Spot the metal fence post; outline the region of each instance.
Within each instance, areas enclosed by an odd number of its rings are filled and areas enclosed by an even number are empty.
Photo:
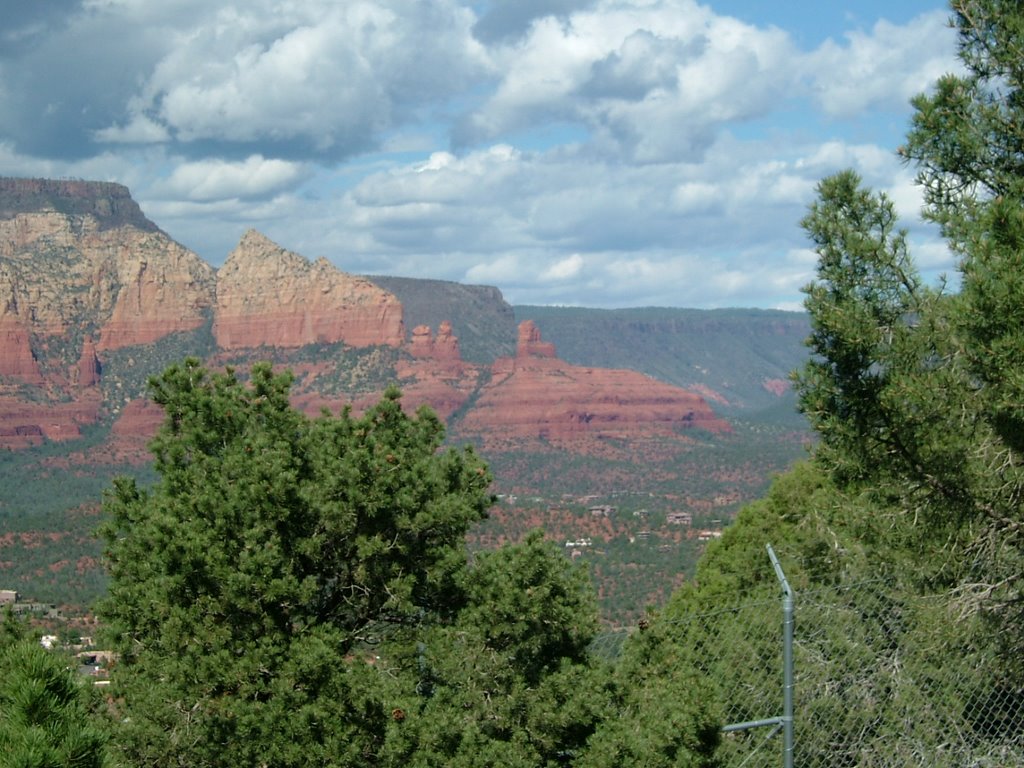
[[[783,734],[783,768],[793,768],[794,737],[793,718],[793,684],[794,666],[793,651],[794,629],[794,603],[792,590],[771,545],[767,544],[767,551],[783,591],[783,714],[782,718]]]

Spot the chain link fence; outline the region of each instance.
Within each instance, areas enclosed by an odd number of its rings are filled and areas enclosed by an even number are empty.
[[[954,594],[914,596],[883,581],[867,581],[792,592],[792,751],[787,755],[785,691],[787,669],[784,636],[784,596],[781,582],[772,599],[755,599],[674,621],[668,631],[673,641],[688,649],[692,661],[717,690],[724,716],[721,756],[723,766],[825,768],[848,766],[946,768],[999,768],[1024,765],[1024,685],[1009,677],[984,624],[977,615],[963,616]],[[620,651],[626,631],[599,637],[594,650],[610,657]]]

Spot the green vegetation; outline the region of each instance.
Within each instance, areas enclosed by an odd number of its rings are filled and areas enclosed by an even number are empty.
[[[1021,331],[1024,302],[1024,179],[1021,150],[1024,14],[1018,4],[986,0],[962,0],[952,3],[966,74],[941,78],[933,95],[917,97],[915,119],[902,155],[917,166],[926,195],[926,216],[937,223],[959,260],[963,286],[958,293],[922,284],[887,196],[866,190],[850,170],[825,179],[803,224],[819,255],[817,278],[806,288],[813,357],[795,376],[800,405],[820,438],[811,460],[778,479],[766,498],[747,507],[698,563],[696,578],[677,592],[647,630],[623,647],[623,667],[671,656],[676,664],[699,669],[731,722],[753,721],[778,711],[779,700],[758,698],[757,692],[777,689],[781,667],[779,633],[750,631],[779,622],[779,586],[771,569],[763,566],[765,543],[776,546],[801,608],[796,625],[805,628],[796,649],[800,699],[797,765],[953,765],[1019,764],[1022,727],[1024,542],[1020,501],[1024,485],[1024,336]],[[756,747],[750,734],[728,738],[718,755],[729,764],[741,764]],[[815,617],[814,595],[827,594],[828,612]]]
[[[162,370],[187,356],[208,356],[216,348],[212,332],[213,317],[211,312],[203,325],[192,331],[183,331],[169,335],[151,344],[133,346],[105,352],[101,382],[105,401],[115,414],[125,402],[145,395],[148,380],[154,371]]]
[[[441,450],[444,428],[429,409],[407,417],[395,389],[359,419],[348,413],[309,420],[289,406],[290,377],[259,363],[246,384],[229,372],[212,376],[191,359],[151,381],[151,396],[168,415],[152,447],[160,480],[149,489],[122,477],[107,496],[106,539],[112,586],[100,612],[120,659],[113,671],[112,743],[121,760],[132,765],[503,765],[613,765],[620,755],[668,754],[666,765],[708,765],[718,738],[713,712],[676,676],[665,682],[675,697],[673,729],[652,740],[622,747],[614,735],[603,737],[591,753],[586,746],[593,736],[648,715],[651,700],[632,696],[630,679],[611,674],[587,652],[598,626],[595,600],[587,576],[536,532],[519,544],[467,558],[464,536],[491,504],[489,471],[470,448]]]
[[[29,599],[71,607],[79,613],[106,592],[107,578],[101,562],[101,543],[94,535],[99,519],[99,499],[117,475],[131,475],[144,482],[151,481],[154,476],[151,466],[143,465],[89,463],[70,466],[67,443],[45,443],[22,451],[0,450],[0,476],[6,479],[0,499],[0,526],[5,534],[0,540],[0,588],[17,590]],[[74,449],[88,455],[102,446],[109,433],[109,427],[95,426],[83,430],[83,437],[73,443]]]
[[[98,768],[108,764],[103,731],[97,724],[96,702],[90,685],[78,676],[59,653],[46,650],[36,641],[28,638],[24,630],[7,612],[0,633],[0,765],[31,767],[59,766],[69,768]]]
[[[1024,575],[1024,549],[1019,502],[1024,485],[1024,333],[1021,321],[1024,310],[1024,187],[1019,132],[1022,121],[1024,14],[1016,4],[978,1],[953,3],[966,75],[942,77],[933,95],[917,97],[914,123],[901,154],[916,165],[926,197],[926,217],[938,223],[951,249],[959,256],[963,287],[958,294],[921,285],[888,199],[862,189],[852,172],[822,181],[819,199],[804,223],[821,256],[818,280],[807,290],[816,359],[798,378],[802,407],[823,440],[818,459],[843,487],[872,498],[899,549],[907,553],[923,587],[961,587],[967,612],[985,615],[1010,652],[1021,648],[1021,580]]]

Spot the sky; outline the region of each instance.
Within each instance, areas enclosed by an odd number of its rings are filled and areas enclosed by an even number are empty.
[[[895,156],[912,116],[909,100],[958,65],[947,7],[932,0],[799,2],[751,0],[214,0],[0,0],[0,175],[107,180],[126,184],[150,220],[217,267],[250,227],[310,259],[324,256],[345,272],[439,279],[497,286],[510,303],[613,308],[643,306],[799,308],[817,262],[799,225],[823,177],[849,167],[869,185],[891,196],[909,231],[913,254],[927,278],[953,271],[953,261],[932,228],[920,221],[921,197],[911,169]]]

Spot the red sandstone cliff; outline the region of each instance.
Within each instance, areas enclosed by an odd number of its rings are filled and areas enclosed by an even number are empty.
[[[26,402],[11,396],[0,394],[0,448],[18,449],[38,444],[46,440],[57,442],[75,439],[81,436],[80,427],[95,423],[101,407],[101,394],[95,388],[72,402],[46,403]]]
[[[249,230],[218,272],[146,220],[123,186],[99,183],[0,179],[0,420],[0,445],[18,447],[43,440],[77,437],[79,426],[96,420],[102,412],[118,415],[114,438],[152,434],[161,420],[160,411],[115,379],[112,386],[98,387],[115,350],[157,342],[171,333],[196,329],[212,317],[214,339],[222,352],[265,347],[292,349],[312,344],[341,342],[352,348],[381,347],[355,363],[298,357],[295,402],[309,412],[353,403],[358,410],[375,401],[385,381],[400,381],[407,409],[429,404],[446,421],[459,414],[458,433],[500,448],[523,439],[541,439],[575,450],[587,439],[677,434],[694,425],[714,432],[727,429],[699,395],[631,371],[587,368],[564,363],[531,320],[519,325],[515,357],[500,358],[490,367],[464,362],[452,323],[441,321],[435,333],[426,325],[417,326],[406,344],[401,302],[369,280],[343,273],[322,258],[313,263]],[[147,350],[121,358],[121,366],[147,365]],[[18,400],[19,386],[35,385],[39,392],[31,403]]]
[[[218,272],[214,333],[218,346],[224,349],[252,348],[262,346],[297,347],[310,344],[343,342],[353,348],[377,345],[400,346],[405,342],[401,305],[395,297],[367,280],[341,272],[323,258],[311,263],[300,255],[287,251],[254,230],[249,230]]]
[[[87,337],[84,341],[78,363],[76,367],[77,383],[80,388],[96,386],[100,380],[101,367],[96,348],[91,338]]]
[[[152,343],[172,333],[193,329],[206,322],[214,300],[214,270],[195,254],[169,238],[145,217],[124,186],[103,182],[0,178],[0,446],[20,447],[44,440],[66,440],[80,436],[79,427],[96,421],[104,410],[121,406],[103,402],[100,389],[101,355],[124,347]],[[29,384],[37,390],[26,400],[18,387]]]
[[[556,358],[555,344],[542,341],[540,331],[532,320],[527,320],[519,324],[516,358],[521,360],[529,357],[546,358]]]
[[[396,375],[402,383],[404,405],[411,410],[421,405],[428,405],[443,419],[447,420],[466,403],[477,389],[482,371],[480,366],[465,363],[461,357],[458,340],[449,321],[442,321],[435,338],[429,326],[423,325],[414,328],[408,348],[412,360],[400,360],[396,366]]]
[[[426,325],[416,326],[413,330],[408,349],[411,355],[416,358],[438,360],[456,361],[461,362],[458,338],[454,335],[451,323],[446,320],[439,325],[437,337],[433,336],[431,328]]]
[[[701,396],[632,371],[581,367],[568,364],[556,357],[553,345],[542,341],[539,330],[530,320],[520,324],[518,349],[516,357],[499,359],[492,367],[490,381],[482,387],[478,397],[459,425],[460,434],[481,435],[486,446],[496,450],[516,439],[542,439],[568,449],[581,440],[676,434],[693,426],[714,432],[729,431],[729,425],[717,417]]]
[[[169,238],[143,216],[122,185],[94,182],[50,182],[43,180],[0,179],[0,316],[11,316],[27,332],[39,339],[64,336],[88,326],[99,330],[98,350],[148,343],[174,332],[199,327],[213,302],[213,269],[193,253]],[[11,345],[22,340],[9,335],[0,341],[0,359],[12,359]],[[8,368],[0,370],[0,375],[16,375]]]
[[[101,329],[98,350],[116,349],[134,345],[151,343],[175,332],[193,330],[204,323],[213,298],[213,270],[195,254],[162,235],[153,233],[119,243],[116,264],[118,289],[109,317]]]
[[[9,376],[28,384],[42,384],[42,379],[36,359],[32,351],[27,326],[14,314],[0,311],[0,376]]]

